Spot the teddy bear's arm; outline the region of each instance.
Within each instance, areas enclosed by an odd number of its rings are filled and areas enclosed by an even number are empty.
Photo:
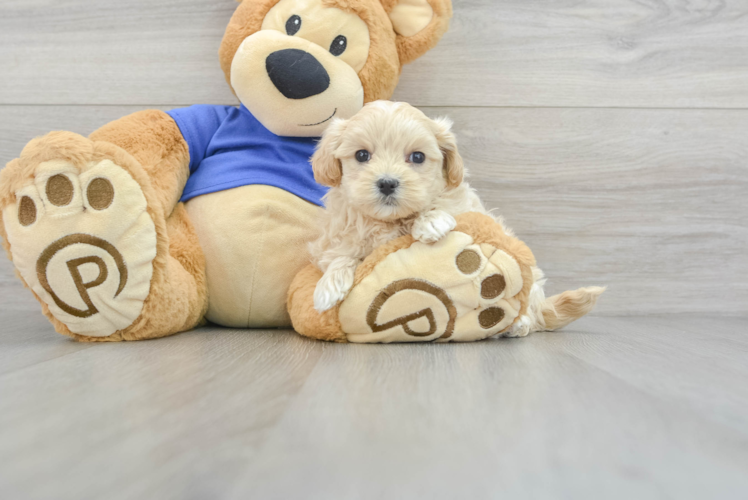
[[[229,106],[203,105],[194,105],[189,107],[176,109],[165,112],[158,110],[148,110],[137,112],[114,121],[102,127],[89,136],[92,140],[112,143],[130,153],[145,169],[168,216],[181,198],[188,176],[197,169],[208,154],[209,145],[218,130],[227,118],[233,107]]]
[[[91,140],[109,142],[122,148],[135,158],[148,173],[157,196],[168,216],[178,202],[190,172],[189,168],[190,158],[188,145],[175,121],[165,112],[158,110],[145,110],[124,117],[105,125],[90,135]]]

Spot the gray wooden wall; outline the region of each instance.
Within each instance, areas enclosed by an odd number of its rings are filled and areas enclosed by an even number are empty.
[[[748,21],[748,3],[742,0],[455,0],[453,28],[434,51],[405,69],[395,98],[422,107],[428,114],[452,116],[473,181],[489,205],[497,208],[533,250],[549,278],[550,292],[588,284],[608,284],[609,291],[599,305],[598,314],[748,312]],[[224,28],[237,4],[232,0],[0,0],[0,163],[14,158],[29,139],[50,130],[65,129],[87,134],[103,123],[140,109],[177,107],[197,103],[236,104],[219,68],[216,55]],[[8,262],[0,263],[0,287],[18,289],[4,308],[38,308],[27,292],[21,291]]]

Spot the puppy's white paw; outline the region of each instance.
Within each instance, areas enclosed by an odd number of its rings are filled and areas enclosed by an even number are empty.
[[[531,330],[532,322],[528,315],[525,315],[520,318],[513,324],[511,329],[506,333],[502,336],[509,337],[525,337],[529,334]]]
[[[355,266],[347,266],[342,268],[329,269],[324,274],[317,284],[314,295],[314,306],[317,311],[321,313],[333,308],[346,297],[353,285],[355,273]]]
[[[452,215],[440,210],[432,210],[421,215],[415,220],[412,231],[412,236],[417,240],[423,243],[435,243],[443,238],[456,227],[456,221]]]

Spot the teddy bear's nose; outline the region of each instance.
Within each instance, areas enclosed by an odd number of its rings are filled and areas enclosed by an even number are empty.
[[[302,99],[321,94],[330,86],[330,78],[327,72],[320,62],[309,53],[298,49],[284,49],[270,54],[266,60],[266,68],[268,75],[275,86],[287,99]]]

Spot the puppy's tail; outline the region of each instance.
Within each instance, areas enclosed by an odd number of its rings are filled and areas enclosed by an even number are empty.
[[[550,331],[559,329],[584,316],[590,312],[596,304],[599,297],[606,289],[606,287],[596,287],[586,287],[571,291],[566,291],[560,294],[549,297],[543,303],[541,307],[542,319],[542,330]]]

